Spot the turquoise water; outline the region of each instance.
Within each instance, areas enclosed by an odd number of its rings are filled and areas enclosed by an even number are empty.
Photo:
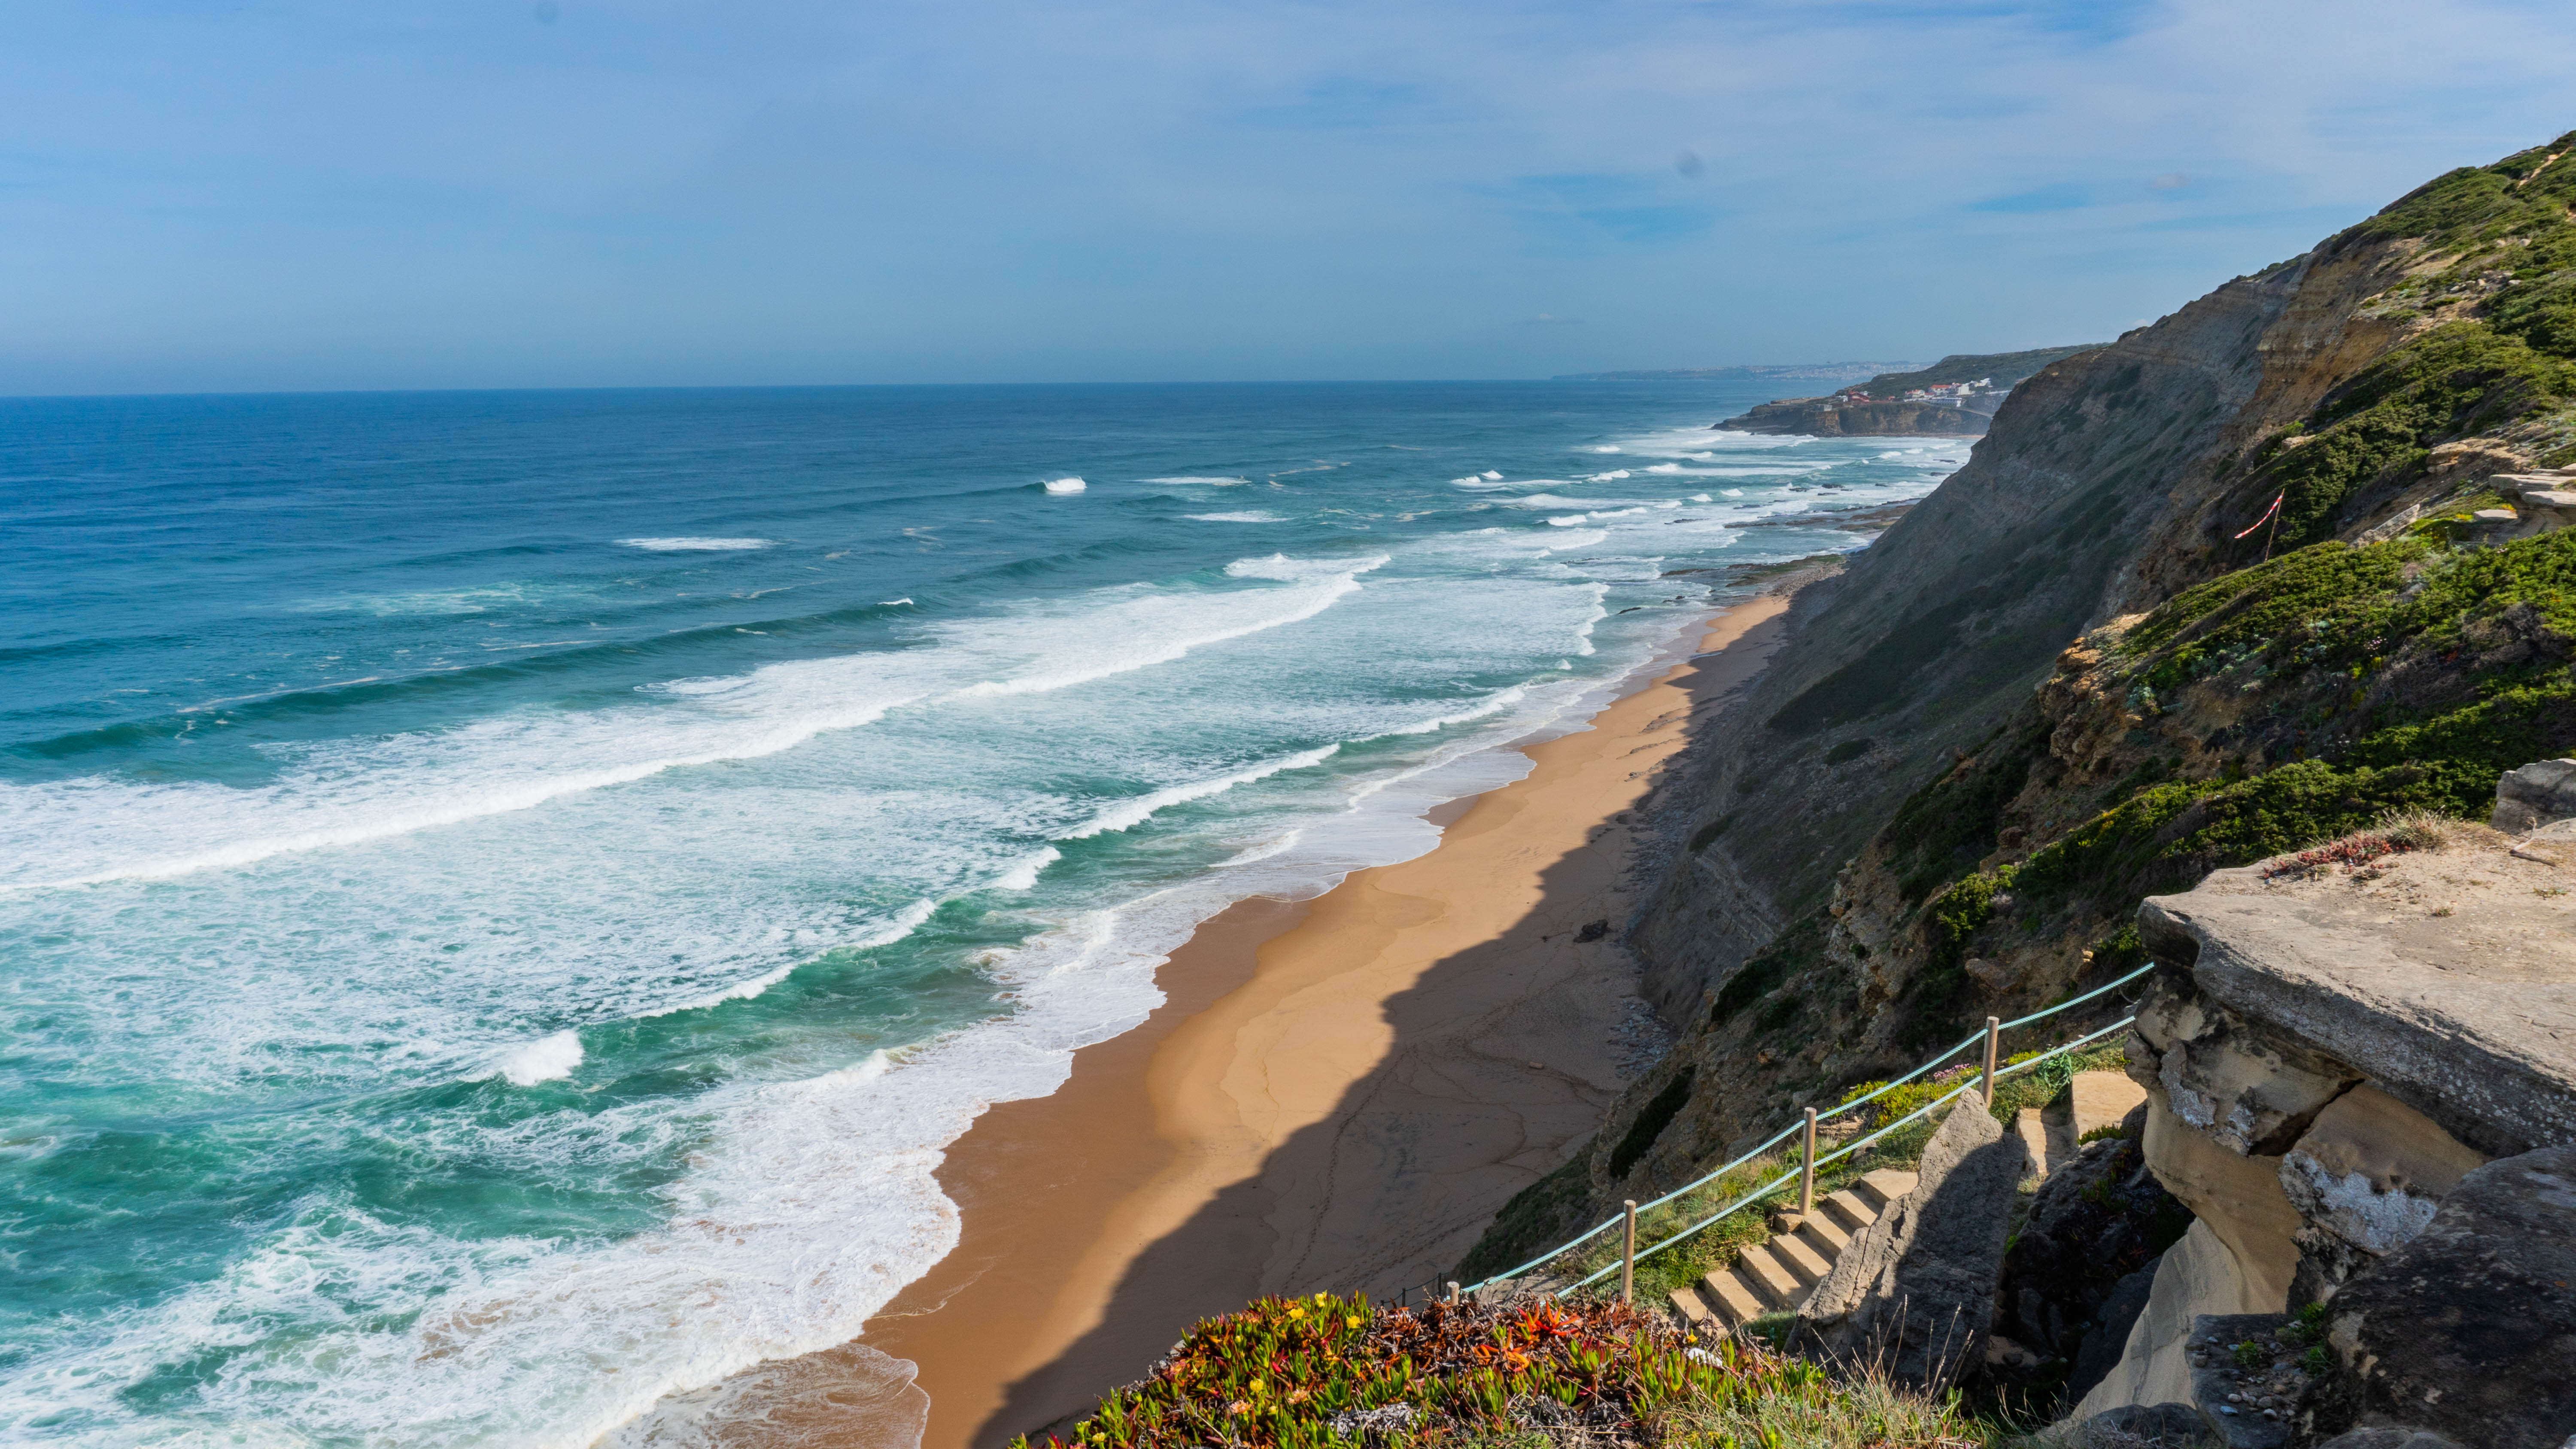
[[[670,1392],[840,1341],[956,1238],[931,1172],[941,1151],[988,1102],[1051,1091],[1075,1049],[1142,1020],[1162,953],[1225,903],[1259,892],[1302,894],[1432,844],[1426,808],[1519,774],[1508,740],[1574,725],[1723,596],[1724,567],[1859,545],[1835,514],[1919,496],[1965,459],[1960,441],[1762,439],[1707,429],[1754,394],[1710,384],[1378,384],[391,395],[0,401],[7,572],[0,598],[0,1256],[0,1434],[42,1444],[586,1445]]]

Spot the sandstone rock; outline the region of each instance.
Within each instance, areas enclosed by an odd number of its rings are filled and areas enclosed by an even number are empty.
[[[2576,816],[2576,759],[2557,759],[2530,763],[2504,774],[2497,785],[2497,802],[2491,822],[2496,829],[2512,832],[2528,831],[2538,826]]]
[[[2139,929],[2160,960],[2189,962],[2189,999],[2165,972],[2138,1025],[2151,1047],[2188,1043],[2174,1083],[2207,1099],[2213,1126],[2271,1152],[2265,1123],[2293,1124],[2325,1068],[2359,1075],[2481,1153],[2503,1156],[2576,1137],[2576,979],[2576,902],[2564,867],[2514,858],[2504,848],[2466,841],[2441,850],[2383,858],[2377,878],[2264,879],[2255,868],[2219,870],[2188,894],[2149,898],[2139,910]],[[2274,1050],[2292,1071],[2283,1084],[2255,1088],[2252,1104],[2217,1097],[2242,1079],[2242,1065],[2213,1059],[2243,1046],[2248,1057]],[[2222,1040],[2211,1041],[2201,1023],[2224,1015]]]
[[[2311,1229],[2327,1231],[2369,1254],[2383,1255],[2415,1236],[2431,1221],[2441,1201],[2485,1156],[2455,1140],[2437,1124],[2379,1090],[2363,1084],[2327,1106],[2283,1159],[2280,1174],[2285,1193]]]
[[[2184,1401],[2190,1394],[2189,1334],[2195,1318],[2209,1314],[2238,1314],[2276,1310],[2281,1305],[2253,1300],[2231,1252],[2205,1222],[2197,1221],[2159,1262],[2146,1307],[2131,1330],[2117,1364],[2081,1399],[2072,1416],[2078,1420],[2123,1406]]]
[[[2358,1387],[2364,1422],[2426,1430],[2481,1449],[2558,1449],[2576,1434],[2576,1146],[2558,1146],[2492,1162],[2468,1172],[2424,1229],[2343,1287],[2333,1300],[2330,1340]]]
[[[2238,1155],[2178,1119],[2159,1102],[2150,1101],[2146,1124],[2145,1161],[2150,1170],[2224,1245],[2241,1286],[2240,1301],[2247,1306],[2230,1312],[2280,1312],[2286,1307],[2289,1288],[2300,1261],[2295,1236],[2304,1223],[2281,1185],[2281,1158]]]
[[[2355,1069],[2279,1031],[2268,1029],[2196,990],[2190,982],[2160,972],[2139,1007],[2135,1031],[2155,1049],[2153,1079],[2174,1115],[2236,1153],[2276,1155],[2287,1149],[2323,1107],[2361,1079]],[[2133,1056],[2131,1071],[2142,1065]]]
[[[1938,1393],[1982,1360],[2014,1201],[2027,1165],[2025,1150],[1970,1093],[1951,1111],[1925,1149],[1915,1186],[1853,1240],[1809,1298],[1793,1330],[1792,1348],[1855,1370],[1879,1368],[1894,1382]]]

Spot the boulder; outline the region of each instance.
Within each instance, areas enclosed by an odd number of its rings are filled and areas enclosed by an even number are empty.
[[[2301,1259],[2295,1236],[2304,1224],[2282,1185],[2281,1157],[2239,1155],[2179,1119],[2158,1100],[2150,1100],[2145,1133],[2145,1162],[2158,1179],[2224,1246],[2245,1307],[2203,1311],[2282,1312]]]
[[[2495,829],[2511,832],[2522,832],[2560,820],[2576,817],[2576,759],[2555,759],[2530,763],[2502,775],[2497,788],[2497,804],[2490,822]]]
[[[1855,1237],[1811,1295],[1793,1328],[1792,1349],[1856,1371],[1880,1370],[1896,1383],[1935,1393],[1948,1389],[1966,1369],[1982,1363],[2018,1185],[2029,1167],[2022,1140],[2005,1132],[1974,1094],[1968,1094],[1949,1114],[1924,1150],[1915,1187]]]
[[[2558,1449],[2576,1435],[2576,1147],[2559,1145],[2492,1162],[2468,1172],[2421,1231],[2344,1285],[2331,1301],[2330,1341],[2357,1388],[2358,1416],[2367,1426],[2426,1431],[2481,1449]]]

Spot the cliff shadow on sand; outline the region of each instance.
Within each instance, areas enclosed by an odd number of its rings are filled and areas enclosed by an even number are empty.
[[[995,1445],[1088,1408],[1108,1388],[1140,1378],[1195,1320],[1268,1294],[1365,1291],[1384,1302],[1447,1273],[1505,1202],[1582,1150],[1623,1084],[1620,1000],[1634,1000],[1635,970],[1618,939],[1634,906],[1632,845],[1646,807],[1589,820],[1572,849],[1517,844],[1547,802],[1521,803],[1498,791],[1453,825],[1440,850],[1483,859],[1477,842],[1535,866],[1531,896],[1520,910],[1481,915],[1377,871],[1360,873],[1309,908],[1336,917],[1308,923],[1375,961],[1401,961],[1406,937],[1443,931],[1470,941],[1398,968],[1406,981],[1381,996],[1350,976],[1350,960],[1265,961],[1231,1004],[1194,1019],[1204,1040],[1167,1048],[1160,1070],[1185,1071],[1249,1120],[1278,1108],[1272,1092],[1335,1044],[1295,1042],[1297,1009],[1319,1006],[1375,1033],[1381,1045],[1355,1064],[1325,1111],[1275,1140],[1252,1172],[1225,1183],[1127,1260],[1087,1329],[1041,1366],[1004,1384],[998,1406],[972,1427],[940,1422],[932,1364],[923,1375],[935,1401],[929,1444]],[[1713,718],[1777,646],[1778,624],[1770,620],[1668,681],[1675,693],[1600,762],[1614,776],[1692,722]]]

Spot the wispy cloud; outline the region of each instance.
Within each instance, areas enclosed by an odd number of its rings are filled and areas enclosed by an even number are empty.
[[[713,10],[661,0],[561,0],[550,24],[530,4],[325,6],[286,0],[247,8],[18,6],[0,18],[0,390],[1101,377],[1485,375],[1704,361],[1823,355],[1918,355],[2103,334],[2299,248],[2449,166],[2485,160],[2574,126],[2563,78],[2576,70],[2576,14],[2558,0],[2349,0],[2324,24],[2310,0],[1720,0],[1611,6],[1562,0],[1247,0],[1219,8],[1145,0],[960,0],[943,6],[855,7],[804,0]],[[1523,323],[1534,295],[1582,328]]]

